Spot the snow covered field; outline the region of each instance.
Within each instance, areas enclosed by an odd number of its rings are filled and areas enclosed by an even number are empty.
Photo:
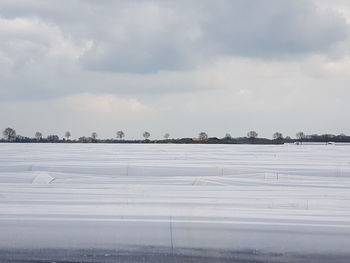
[[[38,251],[43,248],[49,251],[101,251],[107,263],[111,252],[129,251],[153,253],[159,252],[165,255],[214,257],[223,259],[280,261],[317,262],[347,262],[350,250],[350,145],[280,145],[276,146],[248,145],[186,145],[108,144],[0,144],[0,259],[11,261],[21,256],[17,251]]]

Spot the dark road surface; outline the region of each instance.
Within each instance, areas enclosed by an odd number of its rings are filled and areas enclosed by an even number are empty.
[[[150,262],[155,263],[192,263],[196,262],[205,263],[251,263],[274,262],[288,263],[292,262],[305,263],[313,262],[324,263],[328,262],[341,263],[349,262],[349,255],[307,255],[285,254],[262,254],[257,251],[220,252],[216,251],[200,250],[180,250],[171,252],[160,248],[141,248],[143,249],[123,250],[123,251],[90,249],[82,250],[43,249],[27,250],[22,249],[0,250],[0,263],[12,262],[25,263],[33,262],[42,263],[76,263],[80,262],[93,263],[110,263],[114,262],[125,263],[146,263]]]

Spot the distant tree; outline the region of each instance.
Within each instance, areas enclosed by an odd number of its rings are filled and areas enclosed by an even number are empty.
[[[92,137],[88,137],[82,136],[84,137],[79,137],[78,140],[79,142],[84,143],[89,143],[93,142],[93,138]]]
[[[293,139],[289,136],[286,136],[285,139],[289,141]]]
[[[59,140],[59,136],[57,135],[48,135],[47,138],[48,141],[51,142],[58,142]]]
[[[305,137],[305,136],[304,132],[300,131],[301,132],[296,133],[296,137],[299,141],[300,140],[301,143],[302,141]]]
[[[12,141],[16,140],[16,131],[14,129],[7,127],[9,128],[7,128],[3,131],[3,135],[5,139],[5,140]]]
[[[18,134],[19,135],[17,135],[15,140],[18,141],[23,141],[21,142],[26,141],[26,139],[29,139],[23,136]]]
[[[207,140],[208,138],[208,137],[207,133],[203,132],[200,132],[198,138],[203,141]]]
[[[94,140],[96,140],[98,136],[99,135],[95,132],[94,131],[91,135],[91,138]]]
[[[165,133],[164,138],[166,140],[168,140],[170,138],[170,134],[169,133]]]
[[[350,141],[349,138],[350,140],[349,136],[348,138],[346,134],[342,133],[338,135],[338,141],[343,142],[349,142]]]
[[[318,138],[321,137],[317,134],[313,134],[308,137],[311,138],[312,141],[318,141]]]
[[[283,137],[282,133],[278,132],[275,132],[273,135],[273,139],[278,140],[283,139]]]
[[[71,136],[71,134],[68,130],[65,134],[65,136],[67,139],[68,141]]]
[[[231,140],[232,138],[231,134],[230,133],[226,133],[224,139],[227,140]]]
[[[146,140],[149,139],[150,135],[150,133],[146,131],[143,133],[143,136]]]
[[[334,136],[336,135],[330,134],[324,134],[322,135],[321,136],[321,137],[324,142],[328,142],[336,137]]]
[[[125,137],[125,133],[124,132],[120,130],[121,131],[117,131],[116,133],[117,139],[121,140],[122,139]]]
[[[253,139],[257,138],[258,137],[258,133],[254,131],[250,131],[247,133],[247,137]]]
[[[35,135],[36,140],[40,141],[41,140],[43,136],[41,132],[36,132]]]
[[[258,137],[258,133],[254,131],[250,131],[247,133],[247,137],[251,140],[251,143],[254,143],[255,139]]]

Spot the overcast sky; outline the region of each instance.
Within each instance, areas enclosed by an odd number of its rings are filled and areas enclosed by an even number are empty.
[[[94,0],[0,0],[0,129],[11,126],[22,136],[34,136],[35,131],[41,131],[44,135],[55,134],[62,136],[68,129],[74,137],[88,136],[95,130],[101,138],[115,137],[116,130],[124,130],[127,138],[140,138],[143,131],[148,130],[153,138],[161,138],[167,131],[175,138],[187,136],[194,137],[201,131],[205,131],[211,136],[223,137],[227,132],[235,137],[244,135],[250,130],[256,130],[260,136],[271,137],[275,130],[294,137],[296,132],[302,130],[306,133],[350,133],[349,115],[350,111],[350,0],[175,0],[102,1]]]

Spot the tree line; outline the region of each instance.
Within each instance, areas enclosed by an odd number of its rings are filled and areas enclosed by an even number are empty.
[[[272,135],[272,139],[264,138],[259,138],[257,131],[250,131],[243,137],[238,137],[234,138],[227,132],[223,138],[209,137],[206,132],[200,132],[196,138],[180,138],[176,139],[172,138],[168,132],[164,134],[163,139],[151,140],[151,136],[150,132],[146,131],[142,133],[143,140],[125,140],[125,132],[121,130],[116,132],[116,137],[111,139],[99,139],[97,132],[92,132],[90,136],[83,136],[76,139],[71,139],[72,135],[70,131],[65,132],[62,138],[55,134],[51,134],[44,137],[42,133],[38,131],[34,135],[34,137],[25,137],[17,134],[15,129],[8,127],[2,131],[3,137],[0,142],[20,142],[33,143],[37,142],[44,143],[46,142],[51,143],[210,143],[237,144],[275,144],[292,143],[315,142],[350,142],[350,136],[343,134],[336,135],[330,134],[325,134],[319,135],[317,134],[307,135],[302,132],[298,132],[293,139],[289,136],[283,136],[281,132],[276,132]]]

